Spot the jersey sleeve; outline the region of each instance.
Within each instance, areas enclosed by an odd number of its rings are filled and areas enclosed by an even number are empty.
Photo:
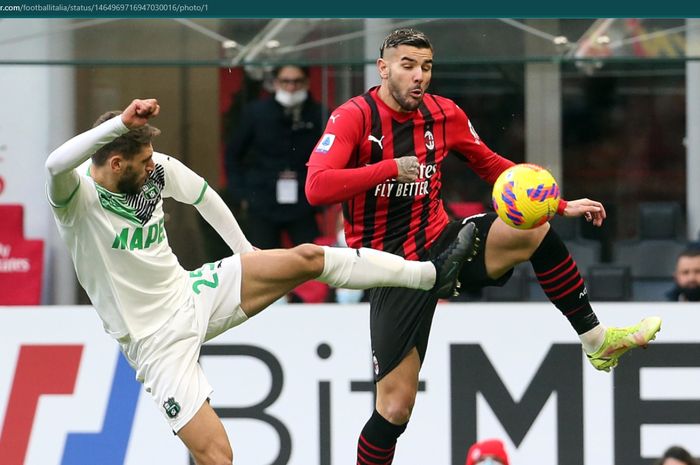
[[[464,111],[453,103],[452,117],[448,119],[447,133],[448,137],[448,147],[453,150],[483,179],[492,185],[501,173],[515,163],[494,152],[481,140]]]
[[[117,115],[101,124],[70,139],[50,153],[45,163],[47,178],[47,186],[46,191],[48,199],[57,214],[57,218],[67,220],[71,214],[80,214],[74,205],[70,205],[81,191],[81,185],[86,184],[81,178],[85,176],[89,165],[88,160],[96,152],[105,145],[129,131],[122,121],[121,116]]]
[[[155,163],[162,166],[165,172],[165,184],[162,193],[163,197],[169,197],[182,203],[196,205],[202,200],[208,187],[207,182],[201,177],[178,160],[168,155],[154,152],[153,158]]]
[[[210,224],[231,249],[235,253],[243,253],[255,250],[243,233],[233,214],[221,198],[214,189],[208,189],[204,193],[203,198],[195,207],[203,218]]]
[[[46,186],[46,195],[55,217],[60,224],[66,227],[72,227],[81,216],[83,212],[87,211],[97,199],[96,193],[91,181],[85,176],[78,173],[87,172],[89,162],[87,162],[77,169],[73,170],[78,182],[74,189],[66,199],[61,202],[57,202],[51,198],[49,183]]]
[[[374,164],[358,167],[349,167],[352,155],[358,151],[364,132],[362,110],[346,104],[334,112],[329,119],[324,132],[314,149],[307,164],[308,172],[305,188],[306,196],[311,205],[320,205],[345,201],[372,188],[390,178],[397,176],[398,168],[394,159],[386,159]]]

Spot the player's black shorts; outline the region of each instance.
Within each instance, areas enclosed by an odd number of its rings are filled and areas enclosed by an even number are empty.
[[[375,381],[379,380],[399,364],[412,348],[416,347],[422,364],[426,352],[432,320],[438,299],[433,292],[400,288],[377,288],[370,291],[370,329]],[[486,238],[493,222],[497,217],[495,213],[486,213],[449,223],[430,250],[427,259],[431,259],[441,252],[456,238],[457,234],[466,222],[475,222],[482,245],[476,257],[470,262],[465,263],[460,273],[460,281],[464,290],[477,290],[485,286],[503,286],[513,273],[512,269],[496,281],[487,277],[485,265],[484,253]]]

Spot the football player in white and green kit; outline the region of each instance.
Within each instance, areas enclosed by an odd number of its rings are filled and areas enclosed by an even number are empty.
[[[154,151],[150,140],[161,132],[146,123],[161,110],[156,99],[134,100],[123,112],[109,112],[100,117],[91,130],[75,136],[50,154],[46,162],[48,195],[60,234],[69,248],[79,280],[103,322],[105,331],[118,341],[123,352],[174,431],[186,445],[198,465],[231,465],[233,453],[222,423],[207,401],[212,391],[198,362],[200,347],[207,340],[247,320],[303,282],[316,278],[333,286],[359,289],[390,286],[422,289],[444,297],[454,292],[462,263],[472,257],[477,247],[473,224],[466,225],[448,249],[432,262],[411,262],[394,255],[369,249],[332,248],[306,244],[287,250],[255,250],[240,229],[230,210],[205,180],[171,156]],[[164,226],[163,197],[193,205],[231,247],[233,255],[190,272],[184,270],[170,248]]]

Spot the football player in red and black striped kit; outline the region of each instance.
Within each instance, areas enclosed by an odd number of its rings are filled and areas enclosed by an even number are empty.
[[[569,321],[581,339],[584,351],[596,369],[608,371],[617,364],[619,357],[629,349],[647,344],[660,328],[661,320],[656,317],[647,318],[629,328],[607,328],[600,324],[589,303],[585,286],[574,260],[563,243],[548,223],[531,230],[518,230],[508,226],[492,212],[450,223],[441,200],[441,163],[451,150],[482,178],[491,183],[513,163],[490,150],[477,134],[464,111],[449,99],[427,93],[433,66],[433,50],[428,38],[422,33],[411,29],[399,29],[388,35],[381,46],[377,65],[382,85],[351,99],[334,111],[308,163],[306,194],[310,203],[316,205],[343,202],[346,241],[350,247],[369,247],[390,252],[413,260],[430,259],[447,247],[463,225],[473,221],[482,246],[473,261],[465,263],[460,273],[462,288],[472,289],[490,285],[502,286],[509,278],[516,264],[529,260],[546,295]],[[425,355],[431,322],[438,299],[435,293],[394,288],[372,289],[370,296],[370,328],[377,396],[375,410],[363,429],[358,442],[357,463],[363,465],[392,464],[397,437],[405,430],[416,397],[419,371]],[[599,227],[607,216],[602,203],[587,199],[560,202],[558,214],[568,217],[584,217]]]

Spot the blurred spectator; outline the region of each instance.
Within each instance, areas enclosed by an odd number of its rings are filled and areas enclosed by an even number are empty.
[[[309,205],[304,194],[306,175],[306,161],[323,131],[322,120],[325,112],[321,104],[312,99],[309,93],[308,69],[292,65],[284,65],[274,70],[274,95],[254,102],[244,109],[236,127],[232,131],[226,151],[226,164],[228,184],[233,202],[240,205],[242,214],[245,218],[245,231],[256,247],[265,249],[282,247],[282,232],[286,233],[292,244],[311,243],[319,236],[319,232],[314,208]]]
[[[678,257],[674,274],[675,285],[667,294],[668,299],[672,301],[700,301],[700,243],[693,243],[681,253]]]
[[[509,465],[509,460],[503,442],[497,439],[487,439],[473,444],[469,449],[467,454],[466,465]]]
[[[700,465],[700,462],[693,458],[687,450],[679,446],[671,446],[665,451],[663,456],[654,465]]]

